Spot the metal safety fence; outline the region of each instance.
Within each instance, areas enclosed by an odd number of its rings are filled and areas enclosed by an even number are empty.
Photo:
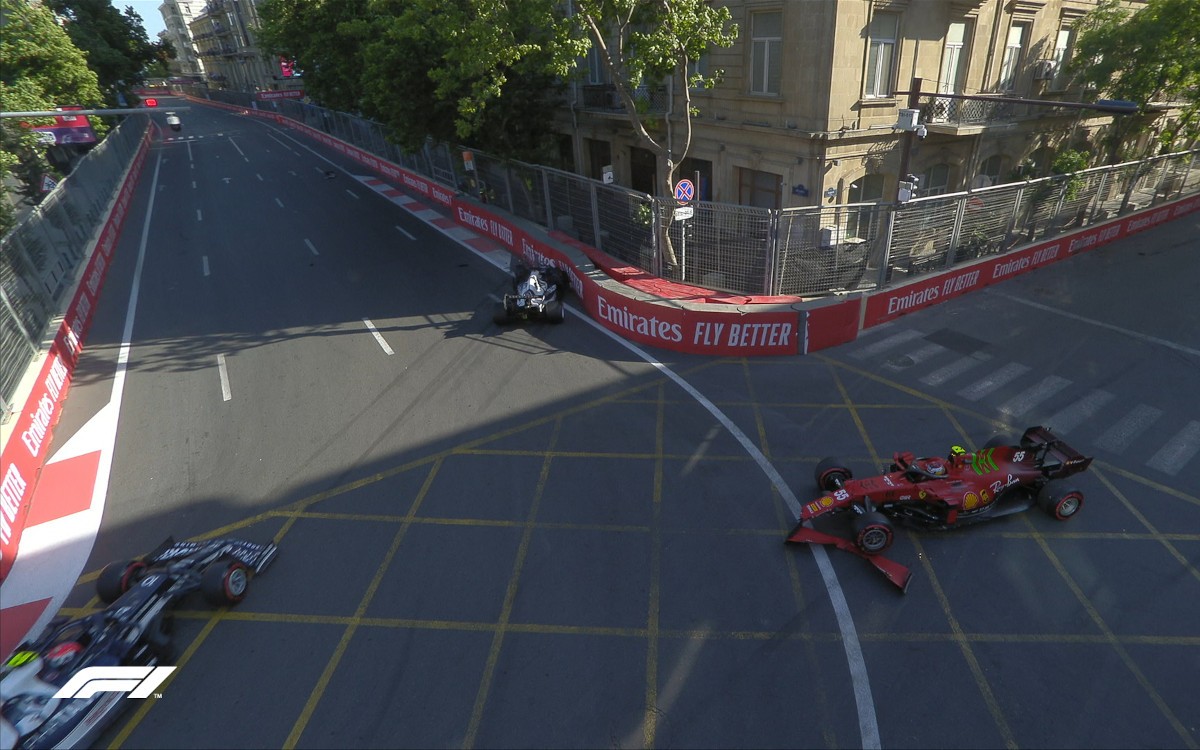
[[[7,421],[12,412],[13,396],[28,366],[39,353],[44,335],[64,298],[71,290],[76,273],[84,261],[89,241],[107,218],[107,208],[137,151],[148,124],[148,117],[126,118],[79,161],[72,171],[0,241],[0,417],[0,421]]]
[[[882,288],[918,274],[940,270],[1200,191],[1200,149],[1078,172],[896,203],[887,202],[777,209],[694,201],[688,218],[680,218],[678,202],[551,168],[502,159],[477,151],[430,140],[416,153],[404,153],[388,140],[385,126],[365,119],[294,100],[255,101],[251,93],[193,90],[188,93],[240,106],[266,109],[309,125],[513,215],[562,232],[625,263],[650,273],[719,291],[748,295],[819,296]]]

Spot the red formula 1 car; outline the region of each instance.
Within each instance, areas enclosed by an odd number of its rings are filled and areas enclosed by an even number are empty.
[[[894,540],[894,522],[926,530],[948,530],[1026,510],[1036,504],[1058,520],[1067,520],[1078,512],[1084,500],[1082,493],[1062,480],[1087,469],[1093,459],[1082,455],[1044,427],[1030,427],[1015,446],[1005,437],[992,438],[979,452],[969,453],[955,445],[948,458],[917,458],[911,453],[895,453],[889,473],[857,480],[837,459],[827,458],[818,463],[815,476],[818,486],[827,494],[803,506],[800,521],[788,537],[787,542],[830,544],[864,557],[902,589],[906,589],[911,572],[905,567],[881,556]],[[851,539],[816,530],[813,521],[831,516],[850,517]]]

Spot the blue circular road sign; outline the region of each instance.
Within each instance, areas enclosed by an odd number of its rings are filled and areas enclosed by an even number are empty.
[[[681,179],[676,184],[674,191],[674,196],[677,201],[682,202],[687,202],[693,200],[695,193],[694,185],[689,179]]]

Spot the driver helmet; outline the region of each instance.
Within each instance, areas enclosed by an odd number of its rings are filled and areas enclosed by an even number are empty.
[[[927,461],[927,471],[934,476],[945,476],[947,473],[946,465],[940,460],[936,459]]]
[[[524,284],[524,291],[527,296],[539,296],[543,294],[541,281],[537,272],[532,272]]]
[[[60,672],[70,667],[83,652],[83,648],[77,641],[68,641],[57,644],[47,651],[44,657],[46,665],[49,669]]]

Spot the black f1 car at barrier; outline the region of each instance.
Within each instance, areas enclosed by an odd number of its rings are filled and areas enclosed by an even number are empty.
[[[505,294],[503,300],[497,304],[493,317],[494,322],[500,326],[516,320],[543,320],[553,323],[562,323],[565,319],[565,310],[563,306],[563,298],[569,288],[569,281],[564,271],[556,267],[545,265],[532,269],[517,260],[510,268],[512,275],[512,292]]]
[[[1054,518],[1066,521],[1082,508],[1084,494],[1063,480],[1089,468],[1093,458],[1081,455],[1045,427],[1029,427],[1016,444],[1004,436],[991,439],[978,452],[970,453],[955,445],[948,457],[916,458],[912,452],[896,452],[887,474],[858,479],[836,458],[824,458],[815,469],[816,484],[826,494],[803,506],[800,519],[786,542],[828,544],[864,557],[904,591],[912,574],[906,567],[881,556],[894,540],[894,523],[926,530],[949,530],[1027,510],[1036,504]],[[818,530],[814,522],[835,517],[849,520],[850,539]]]
[[[234,605],[246,596],[250,578],[264,571],[277,555],[277,546],[226,538],[199,542],[177,542],[168,538],[157,550],[137,560],[112,563],[103,569],[96,582],[96,592],[107,608],[77,619],[55,618],[38,637],[21,645],[0,668],[0,750],[35,748],[82,748],[90,746],[135,699],[149,697],[173,670],[170,637],[171,611],[182,598],[197,591],[213,606]]]

